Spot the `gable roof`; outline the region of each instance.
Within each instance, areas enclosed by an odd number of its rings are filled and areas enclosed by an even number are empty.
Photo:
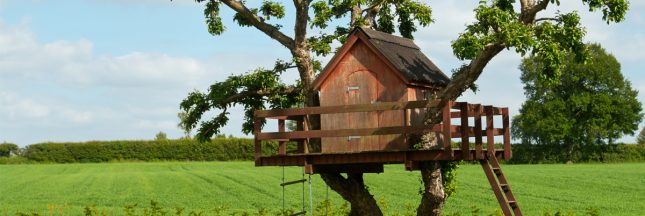
[[[394,70],[399,72],[404,81],[409,84],[440,86],[445,86],[451,81],[437,66],[420,51],[420,49],[412,40],[367,28],[355,28],[349,37],[348,41],[332,59],[314,83],[314,88],[318,89],[324,80],[336,65],[340,59],[351,47],[357,40],[361,40],[370,46],[374,48],[374,51],[383,56]]]

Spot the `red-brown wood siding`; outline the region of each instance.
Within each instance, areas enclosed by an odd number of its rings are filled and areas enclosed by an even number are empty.
[[[336,67],[331,70],[327,78],[321,85],[320,94],[321,106],[327,106],[381,102],[408,101],[408,89],[404,82],[385,63],[360,40],[340,59]],[[326,130],[360,128],[373,128],[393,126],[402,126],[405,120],[403,110],[389,111],[365,113],[335,114],[326,114],[321,116],[321,129]],[[322,139],[322,153],[339,152],[354,152],[384,150],[406,150],[407,146],[402,135],[389,135],[385,136],[375,136],[326,138]]]

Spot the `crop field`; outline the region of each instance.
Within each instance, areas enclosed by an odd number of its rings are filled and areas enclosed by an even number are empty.
[[[18,212],[34,212],[43,215],[78,215],[83,213],[83,209],[89,206],[108,215],[123,215],[125,206],[136,204],[140,207],[149,206],[152,199],[168,210],[180,207],[189,210],[208,212],[224,209],[229,212],[242,211],[257,212],[259,208],[274,212],[282,208],[282,189],[279,185],[282,180],[283,169],[279,167],[254,167],[252,162],[155,162],[151,163],[55,164],[23,165],[0,165],[0,215],[14,215]],[[591,208],[597,210],[602,215],[645,215],[645,163],[628,164],[525,165],[501,165],[525,215],[541,215],[545,212],[564,211],[581,215]],[[367,185],[388,214],[401,213],[416,206],[420,198],[418,193],[421,185],[417,172],[405,172],[402,165],[389,165],[383,174],[366,174]],[[486,214],[494,212],[498,206],[480,165],[462,165],[458,172],[458,193],[447,201],[445,212],[470,215],[474,206]],[[302,184],[286,186],[286,208],[302,208]],[[327,188],[319,177],[312,175],[313,204],[318,205],[326,198]],[[301,178],[301,168],[290,167],[283,170],[287,181]],[[339,196],[329,190],[329,199],[336,208],[343,203]],[[309,186],[305,185],[305,202],[308,208]]]

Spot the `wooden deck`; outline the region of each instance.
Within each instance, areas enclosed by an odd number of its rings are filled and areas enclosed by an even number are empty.
[[[406,112],[414,109],[436,107],[440,101],[413,101],[409,102],[387,102],[370,104],[316,107],[256,111],[254,115],[255,129],[255,156],[256,166],[304,166],[306,171],[313,173],[323,170],[325,166],[346,167],[347,172],[356,169],[369,169],[373,167],[372,172],[382,170],[382,164],[404,163],[407,169],[415,169],[417,162],[441,160],[483,160],[488,156],[507,160],[511,158],[509,121],[508,108],[502,108],[462,102],[448,102],[443,109],[443,120],[441,124],[426,126],[409,126],[328,130],[310,130],[309,120],[313,115],[358,112],[372,112],[392,110],[402,110]],[[443,146],[438,146],[437,150],[373,151],[367,151],[336,153],[329,153],[309,152],[308,143],[313,139],[318,139],[324,137],[343,137],[400,134],[406,135],[436,132],[441,133]],[[279,151],[268,155],[262,155],[262,149],[263,141],[279,141]],[[278,119],[278,132],[261,132],[262,124],[268,119]],[[299,131],[286,132],[285,127],[285,120],[296,120]],[[501,136],[503,141],[503,149],[495,149],[494,136]],[[293,152],[287,152],[287,141],[295,141],[298,149]],[[496,129],[494,117],[501,117],[502,127]],[[455,149],[450,144],[459,141],[459,148]],[[321,168],[316,172],[316,166]],[[460,124],[453,125],[454,121]],[[470,142],[473,137],[475,142]]]

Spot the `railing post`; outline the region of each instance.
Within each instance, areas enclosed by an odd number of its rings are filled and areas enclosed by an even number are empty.
[[[297,143],[297,152],[299,153],[303,153],[305,152],[304,147],[305,145],[304,140],[298,140]],[[303,119],[299,119],[297,120],[296,129],[298,131],[304,131],[304,117],[303,115]]]
[[[484,108],[486,116],[486,132],[488,148],[487,149],[487,153],[489,157],[495,157],[494,135],[494,126],[493,119],[494,115],[492,106],[485,106]]]
[[[277,143],[279,143],[279,147],[278,152],[279,155],[286,155],[286,141],[281,140]],[[285,132],[285,119],[278,119],[278,128],[279,132]]]
[[[510,126],[509,113],[508,108],[502,108],[503,129],[504,155],[504,159],[508,161],[509,160],[511,159],[512,155],[510,143]]]
[[[309,115],[304,115],[303,118],[303,131],[309,131],[310,120],[309,119]],[[309,153],[308,146],[309,146],[310,138],[305,138],[303,144],[303,153],[305,154]]]
[[[408,109],[403,109],[403,126],[405,127],[410,126],[412,125],[410,121],[410,116],[412,112],[409,112]],[[402,134],[404,142],[404,143],[409,146],[408,133],[404,133]]]
[[[262,151],[261,140],[259,140],[258,136],[261,132],[261,123],[262,123],[261,119],[257,117],[254,114],[254,134],[255,154],[255,166],[261,166],[261,161]]]
[[[444,107],[443,110],[443,147],[445,152],[448,153],[451,157],[454,156],[451,147],[451,117],[451,108],[453,104],[453,102],[452,101],[448,101]]]
[[[461,123],[461,146],[462,156],[463,160],[470,160],[469,138],[468,116],[468,104],[465,102],[460,102],[459,105],[460,105]]]
[[[474,131],[475,139],[476,159],[480,160],[484,159],[482,151],[482,118],[481,120],[483,110],[481,104],[478,104],[474,105],[474,116],[475,126]]]

